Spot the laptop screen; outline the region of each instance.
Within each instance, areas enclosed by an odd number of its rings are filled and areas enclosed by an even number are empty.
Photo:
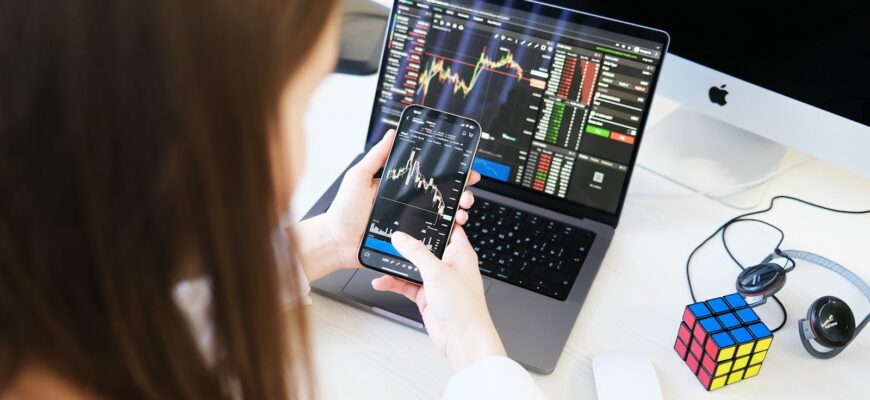
[[[619,214],[667,40],[665,33],[643,37],[624,33],[652,31],[643,28],[531,2],[495,2],[468,0],[397,0],[390,18],[367,148],[373,145],[387,129],[395,127],[405,106],[419,104],[472,118],[480,122],[483,132],[473,168],[496,186],[520,189],[526,196],[591,208],[607,214]]]

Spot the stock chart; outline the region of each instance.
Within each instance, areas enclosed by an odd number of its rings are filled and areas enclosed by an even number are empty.
[[[389,32],[371,129],[381,132],[398,124],[398,117],[406,106],[420,104],[477,120],[481,126],[480,145],[473,168],[487,178],[518,186],[527,190],[609,211],[615,210],[624,185],[624,178],[636,149],[637,133],[648,102],[651,80],[658,68],[660,47],[652,49],[622,42],[626,37],[563,20],[544,21],[537,16],[525,15],[497,7],[488,10],[471,0],[438,2],[437,6],[427,1],[401,0],[388,28]],[[369,140],[369,146],[380,136],[374,133]]]

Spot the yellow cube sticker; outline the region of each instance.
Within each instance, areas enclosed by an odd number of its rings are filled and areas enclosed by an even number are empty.
[[[744,378],[749,378],[755,376],[759,373],[761,366],[759,363],[758,365],[754,365],[747,368],[745,374]]]
[[[728,361],[723,363],[722,363],[717,367],[715,372],[715,376],[718,376],[723,375],[731,371],[731,367],[733,363],[733,361]]]
[[[752,356],[750,364],[758,364],[760,363],[765,359],[767,351],[761,351],[763,352],[756,353]]]
[[[727,376],[722,376],[712,380],[711,384],[710,389],[711,390],[717,389],[723,387],[726,383]]]
[[[765,350],[767,350],[770,346],[772,342],[772,338],[764,338],[766,339],[759,340],[757,343],[755,350],[757,352]]]
[[[732,384],[741,380],[743,376],[743,370],[739,370],[741,371],[737,371],[730,374],[727,381],[727,384]]]
[[[735,351],[735,347],[730,347],[720,350],[720,351],[717,358],[717,361],[721,361],[731,359],[734,355]]]
[[[754,343],[748,343],[746,344],[740,345],[737,350],[737,354],[736,355],[737,357],[741,357],[749,354],[752,352],[753,344]]]
[[[747,366],[747,365],[749,361],[749,356],[745,356],[735,360],[734,363],[733,369],[736,370],[742,369]]]

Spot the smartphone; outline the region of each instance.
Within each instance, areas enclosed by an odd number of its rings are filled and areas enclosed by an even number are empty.
[[[442,257],[452,230],[461,195],[465,189],[481,135],[481,128],[478,122],[471,119],[418,105],[411,105],[406,108],[401,115],[395,139],[384,168],[358,256],[360,263],[364,266],[421,285],[422,280],[418,270],[412,263],[402,257],[391,243],[391,237],[394,232],[401,231],[422,241],[438,258]]]

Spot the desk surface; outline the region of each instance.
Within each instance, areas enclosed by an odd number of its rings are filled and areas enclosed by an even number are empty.
[[[865,315],[870,308],[859,292],[835,274],[801,262],[780,295],[790,315],[786,327],[778,332],[759,376],[707,394],[672,349],[683,308],[690,302],[683,267],[689,251],[724,221],[739,213],[710,199],[692,195],[689,191],[639,168],[635,170],[617,233],[554,373],[547,376],[532,374],[537,382],[552,399],[595,399],[592,365],[593,355],[606,352],[621,352],[648,357],[655,366],[665,398],[784,398],[857,398],[870,391],[870,334],[865,333],[837,358],[826,361],[812,359],[801,346],[795,324],[813,300],[829,293],[845,299],[858,315]],[[439,398],[450,376],[449,367],[424,334],[315,294],[309,308],[321,398],[398,399]],[[306,118],[308,149],[307,168],[291,207],[298,219],[363,147],[377,78],[333,75],[318,90]],[[870,259],[865,252],[870,236],[870,216],[843,216],[784,202],[764,218],[780,226],[787,234],[783,248],[813,251],[842,263],[870,282]],[[851,209],[870,208],[870,180],[815,159],[772,180],[766,194],[788,194],[835,207]],[[700,300],[733,292],[733,282],[738,272],[717,241],[699,252],[693,265],[694,283]],[[729,229],[729,240],[738,258],[747,264],[762,259],[777,237],[761,227],[747,224]],[[765,305],[759,314],[773,328],[782,318],[776,305]],[[665,99],[656,99],[651,122],[677,105]],[[785,162],[805,156],[790,152]],[[336,108],[344,108],[338,118]]]

